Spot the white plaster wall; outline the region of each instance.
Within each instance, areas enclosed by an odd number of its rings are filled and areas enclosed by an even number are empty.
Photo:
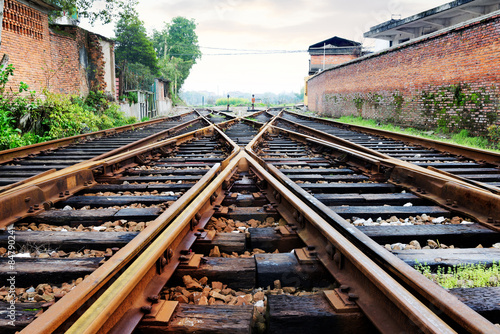
[[[115,70],[115,66],[114,51],[110,42],[103,40],[99,40],[102,50],[104,57],[105,66],[104,73],[104,79],[106,83],[106,92],[110,93],[112,96],[116,96],[116,89]]]
[[[123,113],[124,112],[127,117],[133,116],[139,119],[139,104],[133,104],[130,106],[128,102],[123,103],[121,102],[119,103],[120,109]]]
[[[172,101],[169,99],[165,100],[160,100],[156,101],[156,106],[158,114],[158,116],[165,116],[171,113],[172,109]]]

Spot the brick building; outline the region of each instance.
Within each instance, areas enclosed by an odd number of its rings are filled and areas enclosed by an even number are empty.
[[[40,92],[44,89],[58,93],[86,95],[90,89],[103,90],[115,96],[114,59],[114,46],[112,41],[101,36],[72,25],[49,25],[48,16],[49,11],[59,9],[41,0],[5,0],[4,7],[4,16],[2,24],[2,34],[1,53],[9,55],[10,62],[15,68],[14,76],[8,84],[15,90],[18,86],[20,81],[27,83],[31,89]]]
[[[353,115],[393,122],[399,124],[424,128],[429,127],[443,127],[454,131],[467,129],[474,133],[484,133],[488,125],[500,123],[500,12],[498,10],[408,41],[378,52],[343,63],[314,76],[308,80],[308,106],[310,110],[338,117],[342,115]]]
[[[361,43],[360,43],[335,36],[328,39],[309,46],[308,51],[310,55],[309,68],[309,75],[313,75],[319,71],[327,69],[339,64],[356,58],[361,55]]]

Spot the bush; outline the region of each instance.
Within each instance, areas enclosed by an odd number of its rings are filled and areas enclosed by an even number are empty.
[[[487,128],[489,141],[493,144],[492,145],[498,147],[496,148],[500,148],[500,126],[496,125],[492,125]]]
[[[232,106],[247,105],[251,104],[249,103],[251,102],[247,99],[243,98],[228,98],[230,99],[224,98],[221,98],[217,99],[215,104],[218,106],[225,106],[228,104]]]
[[[18,92],[5,92],[5,88],[10,76],[14,74],[14,68],[9,64],[0,74],[0,150],[29,145],[49,140],[61,138],[136,123],[137,119],[133,117],[126,117],[116,104],[109,102],[107,97],[102,91],[90,92],[86,99],[78,96],[67,96],[44,92],[45,99],[35,99],[35,92],[30,92],[26,95],[29,87],[21,82]]]

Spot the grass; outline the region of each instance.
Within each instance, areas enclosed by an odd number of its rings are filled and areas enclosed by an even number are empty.
[[[253,121],[258,122],[258,120],[254,118],[250,117],[248,117],[245,119]]]
[[[213,118],[223,118],[227,117],[225,115],[217,114],[210,114],[210,117]]]
[[[500,261],[498,262],[493,262],[492,266],[488,267],[483,264],[463,264],[456,266],[444,268],[438,266],[435,272],[432,272],[431,268],[424,264],[419,264],[415,266],[415,269],[431,280],[445,288],[449,289],[454,288],[492,287],[500,287]]]
[[[500,152],[500,149],[493,147],[494,144],[490,143],[486,137],[478,136],[473,136],[466,130],[462,130],[458,133],[448,133],[441,129],[425,131],[410,127],[405,128],[391,124],[380,124],[378,121],[370,119],[364,119],[360,117],[348,116],[344,116],[333,120],[344,123],[363,126],[385,130],[393,132],[411,135],[429,139],[461,145],[474,148],[489,150],[495,152]],[[328,117],[320,117],[326,119],[333,119]],[[496,144],[498,148],[500,148],[500,144]]]

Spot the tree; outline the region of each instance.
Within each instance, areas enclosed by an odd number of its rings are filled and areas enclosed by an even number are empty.
[[[45,0],[49,3],[61,7],[62,10],[70,14],[77,14],[81,17],[88,18],[93,23],[96,21],[100,21],[105,24],[110,22],[115,18],[125,15],[128,13],[134,13],[138,0]],[[59,13],[54,15],[58,16]]]
[[[190,20],[183,17],[175,17],[170,24],[165,24],[165,28],[160,31],[154,30],[152,38],[154,47],[160,59],[160,70],[161,74],[174,81],[175,91],[177,93],[188,76],[192,67],[202,55],[199,49],[197,33],[195,32],[196,24],[193,19]]]
[[[157,74],[159,69],[155,50],[154,50],[152,41],[148,37],[143,22],[138,17],[136,12],[133,15],[120,17],[115,29],[116,41],[115,57],[118,64],[122,63],[125,61],[129,63],[139,63],[149,68],[152,74]]]

